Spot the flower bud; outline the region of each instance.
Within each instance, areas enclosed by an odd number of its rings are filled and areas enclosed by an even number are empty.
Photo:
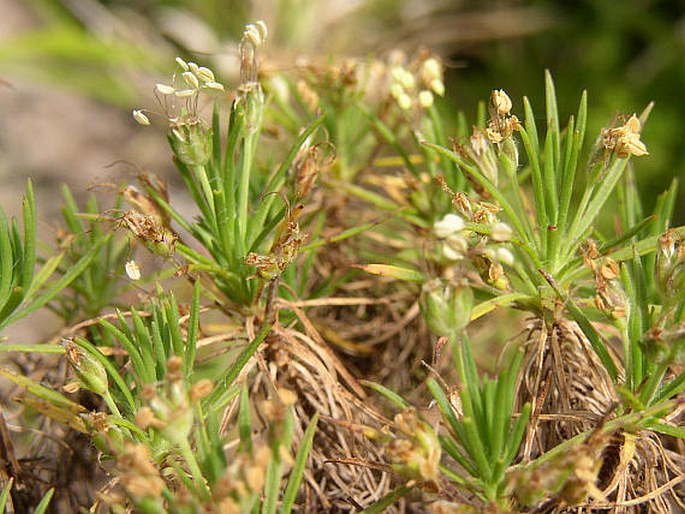
[[[432,92],[427,90],[422,90],[419,94],[419,104],[425,109],[429,109],[433,105],[434,101],[434,97]]]
[[[63,339],[62,344],[65,348],[68,361],[74,371],[80,382],[81,387],[102,396],[108,391],[108,379],[106,371],[101,363],[92,355],[87,351],[70,340]]]
[[[441,239],[445,239],[462,231],[465,227],[464,220],[458,215],[450,213],[446,215],[440,220],[434,223],[433,229],[436,236]]]
[[[412,102],[411,98],[408,94],[404,93],[397,98],[397,100],[398,106],[403,110],[408,110],[412,107]]]
[[[513,231],[509,225],[503,222],[497,222],[492,228],[490,237],[493,241],[498,242],[505,242],[510,240],[512,236]]]
[[[436,335],[450,338],[454,340],[469,323],[474,302],[474,295],[470,286],[457,284],[439,279],[424,283],[420,300],[420,309],[431,331]]]
[[[495,254],[495,258],[501,263],[511,267],[515,263],[515,258],[513,254],[508,248],[501,247],[496,250]]]

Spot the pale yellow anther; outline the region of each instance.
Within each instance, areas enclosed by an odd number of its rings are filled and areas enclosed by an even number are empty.
[[[193,73],[189,71],[182,73],[182,76],[184,80],[189,87],[193,89],[198,89],[199,87],[199,82],[197,76]]]
[[[156,91],[163,95],[173,95],[176,91],[174,87],[164,84],[159,84],[159,83],[155,85],[155,87]]]
[[[141,110],[137,109],[132,111],[132,115],[135,121],[141,125],[145,126],[149,126],[150,124],[150,120]]]

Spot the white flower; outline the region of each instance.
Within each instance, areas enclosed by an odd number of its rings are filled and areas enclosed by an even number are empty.
[[[445,86],[443,81],[439,79],[435,79],[431,81],[430,86],[433,91],[439,96],[444,96],[445,92]]]
[[[403,110],[407,110],[411,108],[412,102],[411,97],[407,94],[405,93],[401,95],[400,96],[397,100],[399,107]]]
[[[438,60],[434,57],[429,57],[423,64],[423,69],[428,77],[434,79],[438,79],[442,76],[442,71],[441,66]]]
[[[433,92],[426,90],[422,90],[419,94],[419,103],[423,108],[428,109],[433,105],[434,101]]]
[[[496,250],[496,257],[499,262],[508,266],[513,266],[515,259],[513,254],[508,248],[501,247]]]
[[[141,279],[141,271],[138,265],[134,260],[126,261],[125,268],[126,273],[131,280],[136,281]]]
[[[464,220],[458,215],[450,213],[444,216],[441,220],[434,223],[433,229],[436,236],[441,239],[445,239],[457,234],[465,228]]]
[[[513,234],[512,228],[508,224],[501,222],[497,222],[492,228],[491,235],[491,239],[496,242],[505,242],[510,240]]]

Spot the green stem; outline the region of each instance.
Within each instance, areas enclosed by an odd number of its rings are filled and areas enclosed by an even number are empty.
[[[179,442],[179,449],[182,456],[187,463],[194,482],[198,485],[199,491],[202,496],[205,500],[210,498],[210,492],[208,487],[190,444],[190,442],[186,439],[181,439]]]

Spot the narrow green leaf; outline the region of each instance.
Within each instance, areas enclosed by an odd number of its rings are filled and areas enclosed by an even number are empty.
[[[64,354],[65,350],[63,347],[55,344],[2,344],[0,347],[0,353],[19,352],[25,353],[48,354]]]
[[[509,293],[489,299],[480,303],[473,308],[471,315],[471,322],[489,313],[498,307],[506,307],[514,305],[517,301],[530,298],[530,295],[522,293]]]
[[[3,308],[9,299],[13,278],[14,254],[12,249],[8,224],[2,207],[0,207],[0,312]]]
[[[616,365],[610,355],[602,338],[585,314],[568,294],[560,288],[552,276],[540,268],[540,272],[550,285],[560,299],[564,302],[572,316],[581,328],[583,332],[592,344],[594,350],[597,354],[612,379],[616,380],[618,373]]]
[[[364,115],[368,118],[372,125],[378,132],[382,138],[395,150],[402,159],[406,167],[414,176],[418,176],[419,172],[406,151],[405,147],[391,129],[381,120],[375,115],[362,106],[358,104],[358,107]]]
[[[23,251],[23,259],[20,285],[26,290],[30,289],[35,270],[36,254],[36,208],[32,184],[31,180],[28,180],[25,195],[23,201],[24,248]]]
[[[252,425],[249,393],[247,384],[243,383],[240,389],[240,397],[238,415],[238,429],[240,441],[239,451],[245,453],[251,454],[253,448],[252,441]]]
[[[83,338],[78,337],[74,338],[73,342],[85,350],[102,364],[105,369],[117,386],[128,404],[129,410],[132,413],[136,411],[136,404],[128,386],[119,373],[117,369],[107,357],[103,355],[99,349],[91,343]]]
[[[176,356],[184,356],[184,346],[179,323],[179,312],[177,303],[174,294],[170,293],[168,298],[164,305],[164,310],[166,318],[166,321],[171,338],[171,340],[173,351]]]
[[[0,512],[6,512],[6,506],[10,491],[12,488],[14,481],[14,477],[10,477],[8,481],[0,494]]]
[[[43,514],[46,512],[54,493],[55,489],[51,487],[47,492],[36,507],[33,514]]]
[[[450,436],[439,436],[442,449],[448,453],[464,470],[472,476],[478,476],[478,470],[470,459],[470,457],[460,450],[456,442]]]
[[[29,293],[26,297],[30,298],[29,303],[23,308],[15,313],[7,320],[7,324],[14,322],[28,315],[42,307],[54,298],[60,292],[64,289],[78,276],[87,268],[91,261],[98,252],[102,246],[111,236],[110,234],[93,245],[91,249],[85,254],[61,277],[47,286],[43,293],[37,296],[33,297]],[[37,286],[37,281],[34,281],[33,288]]]
[[[157,380],[155,359],[155,355],[152,338],[148,329],[145,325],[142,319],[136,310],[132,307],[131,312],[135,336],[133,340],[137,345],[144,367],[143,380],[147,383],[153,383]]]
[[[450,429],[456,433],[460,424],[460,423],[456,416],[454,409],[448,400],[444,392],[438,383],[434,379],[430,378],[426,383],[429,390],[438,404],[438,407],[443,417],[447,422]]]
[[[318,411],[312,418],[307,426],[306,430],[300,443],[300,447],[297,453],[294,464],[289,476],[287,485],[282,498],[280,514],[289,514],[294,504],[298,490],[304,476],[305,466],[311,449],[319,418]]]
[[[669,436],[676,437],[681,439],[685,439],[685,427],[681,427],[659,422],[649,426],[655,431]]]
[[[403,485],[387,494],[382,498],[369,506],[362,511],[361,514],[380,514],[386,511],[386,509],[398,501],[403,497],[413,490],[413,488],[406,485]]]
[[[227,372],[223,380],[217,386],[210,396],[205,399],[205,405],[213,405],[229,388],[240,372],[257,350],[266,338],[270,331],[272,326],[271,324],[265,324],[256,335],[254,339],[238,356]]]
[[[50,388],[43,386],[27,377],[6,370],[0,369],[0,375],[6,378],[12,382],[20,386],[33,395],[59,408],[66,409],[75,414],[87,411],[84,407],[70,400],[61,394]]]
[[[403,399],[400,395],[380,384],[372,381],[366,380],[359,380],[360,384],[368,387],[385,397],[388,400],[399,408],[404,409],[408,408],[410,405],[407,401]]]
[[[512,462],[518,453],[531,412],[531,404],[526,402],[519,417],[516,421],[505,446],[506,452],[503,458],[503,462],[506,467]]]
[[[100,324],[106,332],[110,334],[111,337],[117,341],[126,352],[130,360],[133,367],[133,371],[137,379],[144,383],[150,383],[145,381],[147,369],[138,349],[133,340],[128,338],[120,329],[116,327],[107,320],[100,320]],[[128,386],[124,388],[128,391]]]
[[[559,118],[555,88],[553,80],[550,72],[547,68],[545,71],[545,97],[546,101],[547,129],[548,137],[552,137],[553,149],[554,169],[558,166],[560,151],[560,133]]]
[[[199,326],[200,297],[201,289],[200,281],[196,280],[193,291],[193,295],[191,303],[190,314],[188,322],[185,361],[186,376],[190,377],[194,370],[194,365],[197,345]]]

